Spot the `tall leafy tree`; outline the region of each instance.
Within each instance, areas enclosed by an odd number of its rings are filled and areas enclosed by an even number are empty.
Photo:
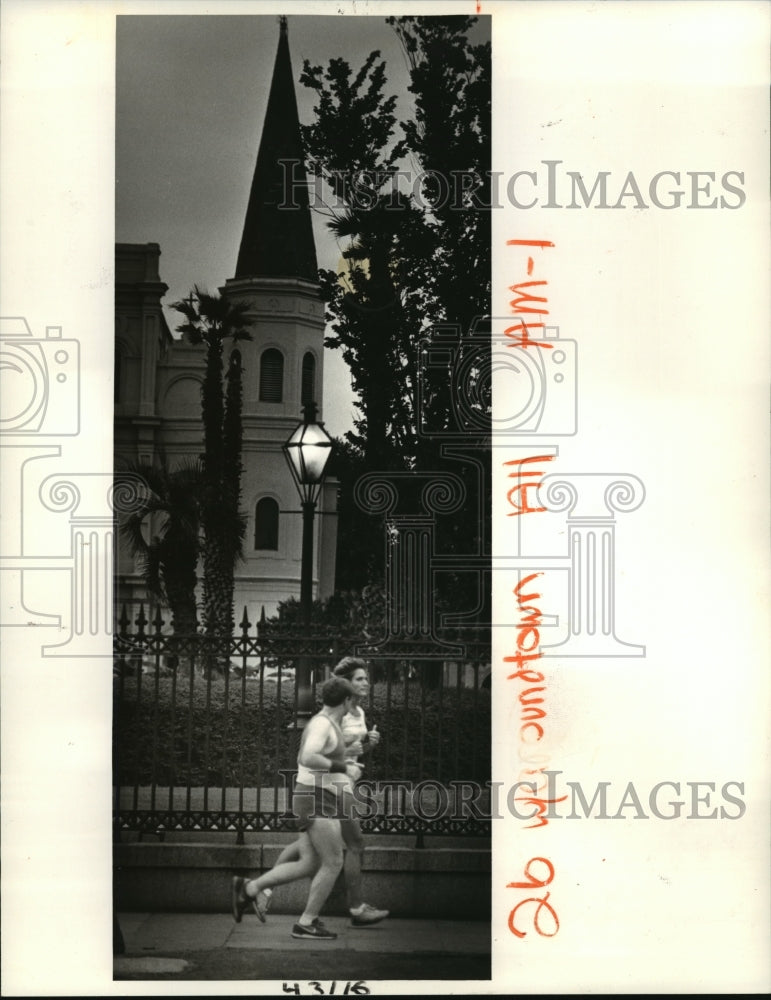
[[[489,314],[491,286],[489,197],[491,52],[489,42],[472,42],[474,17],[405,17],[388,19],[401,40],[409,65],[415,115],[399,123],[395,116],[396,97],[386,93],[386,65],[376,50],[355,74],[343,59],[332,59],[326,69],[305,62],[301,82],[318,94],[314,123],[302,129],[308,168],[324,177],[332,193],[330,230],[348,241],[341,252],[348,265],[343,272],[325,271],[321,275],[332,331],[327,345],[342,350],[361,398],[361,417],[354,437],[371,465],[394,459],[408,465],[434,462],[438,448],[417,432],[418,341],[433,324],[452,324],[458,328],[457,361],[461,361],[472,320]],[[451,419],[450,372],[435,369],[423,374],[421,406],[429,411],[433,426],[446,426]]]
[[[410,66],[410,91],[414,96],[415,114],[401,124],[405,138],[399,150],[418,163],[425,177],[426,223],[436,238],[436,252],[416,280],[426,283],[431,290],[431,322],[457,323],[466,331],[475,317],[489,315],[491,287],[490,230],[491,113],[491,43],[471,41],[475,17],[449,16],[388,18],[401,41]]]
[[[241,372],[240,355],[229,363],[227,392],[223,384],[223,353],[226,340],[238,341],[252,339],[247,324],[248,304],[233,303],[223,297],[212,295],[196,286],[188,299],[174,303],[172,307],[183,315],[184,321],[176,327],[191,344],[204,345],[206,352],[206,366],[201,398],[204,437],[202,506],[203,550],[203,622],[207,636],[230,639],[234,625],[233,591],[234,565],[240,554],[245,530],[245,521],[238,508],[240,495],[241,405]]]
[[[491,510],[491,471],[489,441],[485,441],[491,415],[489,342],[484,317],[491,315],[491,234],[490,203],[491,137],[491,49],[489,41],[474,42],[475,18],[463,17],[405,17],[388,19],[401,40],[410,68],[410,90],[415,99],[415,116],[403,123],[404,148],[428,178],[436,178],[435,195],[424,219],[437,248],[429,260],[424,254],[414,264],[411,274],[431,290],[424,307],[431,323],[451,324],[457,331],[453,363],[447,372],[437,369],[424,373],[422,406],[432,427],[458,426],[460,416],[453,405],[452,392],[462,392],[466,404],[475,398],[478,421],[464,427],[469,436],[466,461],[449,460],[446,466],[462,476],[467,487],[465,502],[458,513],[437,523],[437,545],[445,552],[489,554],[490,537],[484,538],[484,527]],[[490,579],[456,571],[445,575],[436,605],[455,611],[466,609],[470,620],[489,621]]]
[[[454,416],[450,394],[452,379],[483,379],[489,375],[489,359],[479,357],[479,345],[470,334],[474,321],[491,313],[491,237],[490,210],[491,130],[491,51],[489,42],[472,42],[475,17],[453,16],[449,17],[405,17],[388,19],[401,41],[410,69],[410,91],[414,96],[415,116],[402,122],[404,137],[401,149],[420,169],[425,179],[424,196],[429,203],[423,215],[435,248],[430,256],[419,252],[411,264],[410,279],[429,290],[419,307],[430,324],[451,324],[459,332],[452,369],[445,373],[437,369],[424,373],[422,404],[433,427],[452,424]],[[469,355],[480,360],[479,367],[464,363]],[[481,387],[466,384],[464,388],[472,394]],[[489,397],[482,403],[489,408]]]
[[[348,466],[361,472],[398,467],[431,470],[445,467],[465,478],[467,498],[460,515],[441,519],[442,551],[470,552],[482,547],[477,531],[480,510],[489,508],[489,452],[478,439],[473,457],[465,465],[442,455],[440,434],[420,434],[419,423],[424,420],[429,430],[445,431],[455,425],[452,388],[462,370],[470,395],[477,394],[481,421],[476,437],[485,437],[484,418],[489,418],[489,355],[471,334],[473,320],[489,315],[491,287],[489,196],[491,52],[489,42],[475,42],[473,17],[406,17],[388,19],[401,41],[408,61],[415,114],[397,122],[395,97],[387,93],[386,64],[375,51],[355,73],[343,59],[332,59],[326,69],[305,62],[301,82],[317,93],[314,122],[302,130],[309,170],[322,174],[332,193],[330,230],[343,242],[344,269],[320,272],[331,330],[327,345],[342,351],[361,399]],[[435,323],[454,328],[450,363],[420,370],[420,342]],[[440,607],[477,609],[476,581],[469,576],[444,574]],[[377,566],[377,537],[372,537],[369,566]],[[351,510],[353,528],[363,516]],[[406,187],[398,171],[408,173]]]
[[[403,328],[400,299],[394,269],[398,245],[417,220],[407,199],[391,188],[399,157],[394,140],[396,97],[384,95],[385,65],[377,51],[372,52],[356,75],[343,59],[332,59],[327,69],[305,62],[301,82],[318,94],[315,122],[301,130],[310,168],[324,177],[331,190],[335,207],[328,227],[343,245],[344,271],[322,271],[320,276],[333,332],[326,345],[340,349],[351,370],[354,387],[358,394],[361,415],[351,439],[362,451],[371,468],[399,466],[412,450],[410,422],[403,411],[402,381],[398,370],[406,352],[399,346]]]

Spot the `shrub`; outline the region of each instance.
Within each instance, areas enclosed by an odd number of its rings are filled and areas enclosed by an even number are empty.
[[[238,787],[273,786],[284,783],[279,771],[295,769],[297,748],[292,722],[295,710],[294,684],[285,678],[280,685],[234,677],[181,676],[140,676],[116,680],[114,707],[114,765],[116,781],[121,785]],[[490,692],[456,688],[427,690],[415,681],[394,683],[389,691],[385,682],[375,683],[365,709],[369,727],[376,723],[382,739],[378,747],[365,758],[365,777],[375,780],[490,780]]]

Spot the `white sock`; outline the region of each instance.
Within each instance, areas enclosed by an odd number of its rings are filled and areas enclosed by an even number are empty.
[[[364,902],[357,907],[350,908],[350,913],[355,916],[360,915],[363,911],[365,907]]]

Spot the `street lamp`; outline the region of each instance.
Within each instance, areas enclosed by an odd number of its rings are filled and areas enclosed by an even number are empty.
[[[315,402],[307,402],[303,409],[303,420],[295,429],[283,447],[284,453],[301,499],[303,519],[301,565],[300,609],[303,626],[306,633],[310,624],[312,608],[313,536],[313,525],[316,505],[333,445],[332,440],[325,430],[322,423],[316,421],[317,409]],[[312,713],[311,674],[310,657],[306,653],[299,658],[296,676],[298,702],[298,726],[302,727]]]

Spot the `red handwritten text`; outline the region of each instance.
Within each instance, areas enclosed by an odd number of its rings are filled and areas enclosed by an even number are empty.
[[[540,635],[543,617],[540,605],[541,596],[533,584],[542,573],[533,572],[521,579],[513,590],[517,603],[517,633],[516,648],[503,658],[505,663],[515,666],[506,679],[522,683],[518,695],[520,760],[530,765],[524,772],[533,779],[522,781],[522,787],[532,789],[530,794],[517,794],[516,799],[534,808],[526,830],[548,826],[550,805],[568,797],[557,798],[549,789],[550,773],[544,769],[550,757],[541,753],[533,757],[533,751],[544,738],[548,714],[546,701],[547,685],[544,671],[535,668],[535,661],[541,658]],[[522,927],[527,923],[541,937],[552,937],[559,931],[559,918],[550,900],[551,890],[538,893],[554,880],[555,868],[550,859],[539,855],[531,858],[524,866],[524,878],[507,883],[509,890],[525,890],[528,894],[513,905],[508,917],[508,928],[516,938],[523,939],[529,931]],[[527,280],[518,281],[507,287],[515,294],[508,305],[517,322],[505,329],[508,347],[550,349],[553,344],[530,336],[532,331],[545,329],[545,317],[549,315],[546,279],[533,277],[534,257],[527,255]],[[506,491],[509,517],[547,511],[538,499],[537,492],[542,483],[543,473],[539,463],[553,461],[554,455],[533,455],[507,461],[508,478],[515,481]],[[507,240],[507,246],[525,247],[543,250],[555,246],[550,240]]]
[[[550,310],[544,308],[548,301],[546,295],[534,295],[529,289],[544,288],[549,283],[545,280],[531,280],[516,283],[508,287],[516,296],[510,303],[512,313],[517,317],[530,316],[547,316]],[[517,324],[506,328],[503,334],[513,340],[507,347],[536,347],[544,349],[550,349],[554,346],[547,341],[535,340],[530,337],[530,330],[546,327],[542,320],[526,321],[522,318]],[[554,242],[542,240],[508,240],[506,245],[545,248],[554,246]],[[534,258],[528,255],[527,266],[528,278],[532,275],[534,267]]]
[[[516,478],[517,484],[507,491],[507,499],[509,504],[516,509],[508,512],[508,516],[516,516],[527,513],[542,512],[547,509],[541,506],[535,507],[529,505],[527,493],[528,488],[537,489],[541,484],[543,472],[539,470],[525,470],[520,467],[527,463],[553,460],[553,454],[545,456],[534,456],[506,461],[504,466],[516,466],[515,470],[509,473],[509,478]],[[522,482],[523,477],[535,477],[536,481]],[[513,499],[519,493],[519,499]]]
[[[511,932],[520,939],[526,937],[527,931],[521,930],[517,925],[517,914],[520,909],[530,904],[535,904],[535,909],[532,913],[533,928],[540,936],[552,937],[559,931],[559,920],[556,912],[549,902],[550,892],[546,892],[543,896],[530,896],[516,904],[509,914],[508,925]],[[529,860],[525,866],[524,873],[526,881],[509,882],[506,888],[538,889],[550,884],[554,877],[555,871],[554,867],[548,859],[541,857],[534,857]],[[531,866],[537,862],[543,864],[547,870],[547,874],[545,878],[540,879],[531,872]],[[546,929],[541,922],[541,914],[544,910],[552,919],[553,925],[552,929]]]

